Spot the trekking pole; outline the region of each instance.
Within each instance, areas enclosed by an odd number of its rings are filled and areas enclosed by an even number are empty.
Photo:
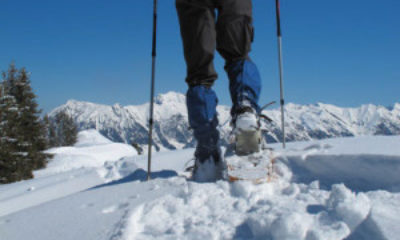
[[[151,168],[152,146],[152,136],[153,124],[154,100],[154,96],[155,74],[156,52],[156,41],[157,19],[157,0],[154,0],[153,5],[153,26],[152,47],[152,62],[151,83],[151,92],[150,107],[149,128],[148,149],[148,165],[147,180],[151,180]]]
[[[282,50],[282,39],[280,21],[280,5],[279,0],[276,0],[276,9],[277,29],[278,43],[279,63],[280,83],[280,96],[281,114],[282,134],[282,140],[283,148],[287,147],[286,146],[285,131],[285,127],[284,122],[285,124],[284,117],[284,99],[283,78],[283,71]]]

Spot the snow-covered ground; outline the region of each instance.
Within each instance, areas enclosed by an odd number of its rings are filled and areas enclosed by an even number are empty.
[[[193,149],[161,152],[154,155],[152,169],[153,180],[146,182],[147,156],[136,156],[136,151],[128,145],[113,143],[92,130],[80,132],[78,145],[72,147],[51,149],[56,156],[46,169],[35,172],[35,179],[0,186],[0,239],[36,239],[40,240],[71,239],[251,239],[400,239],[400,136],[343,138],[319,141],[290,143],[284,152],[278,144],[272,145],[279,157],[275,166],[275,177],[272,182],[256,185],[246,182],[229,183],[225,181],[202,184],[186,180],[183,170],[192,157]]]

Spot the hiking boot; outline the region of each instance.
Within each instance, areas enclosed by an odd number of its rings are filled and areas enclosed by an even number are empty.
[[[221,152],[219,147],[215,149],[211,152],[204,154],[202,148],[197,147],[195,154],[195,165],[193,170],[192,179],[197,182],[214,182],[218,180],[222,179],[223,173],[223,162]]]
[[[259,118],[255,110],[249,106],[243,106],[236,111],[233,115],[233,131],[235,142],[234,140],[235,147],[235,151],[237,155],[246,155],[261,151],[260,150],[261,140],[261,134]]]

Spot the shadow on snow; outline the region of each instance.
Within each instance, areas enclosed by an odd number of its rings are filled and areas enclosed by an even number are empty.
[[[358,192],[363,191],[384,190],[392,192],[400,192],[400,164],[400,156],[369,155],[366,154],[362,155],[310,155],[303,158],[299,156],[289,156],[281,161],[286,162],[293,173],[293,181],[307,184],[312,182],[318,180],[322,189],[329,189],[334,184],[343,183],[352,190]]]
[[[116,185],[118,184],[122,184],[135,181],[147,181],[147,171],[144,170],[140,168],[134,171],[134,172],[127,176],[118,180],[96,186],[93,187],[87,190],[99,189],[97,188],[99,188]],[[151,172],[151,179],[164,178],[169,178],[173,177],[178,176],[177,172],[172,170],[161,170],[163,171]]]

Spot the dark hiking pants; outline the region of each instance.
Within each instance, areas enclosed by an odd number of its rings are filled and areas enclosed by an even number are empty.
[[[208,86],[212,86],[213,82],[217,79],[217,74],[214,68],[213,60],[215,48],[225,60],[227,65],[238,60],[248,59],[248,54],[250,50],[253,37],[252,14],[252,0],[176,0],[176,6],[179,18],[182,40],[183,38],[184,52],[187,68],[187,76],[186,81],[189,86],[203,85]]]

